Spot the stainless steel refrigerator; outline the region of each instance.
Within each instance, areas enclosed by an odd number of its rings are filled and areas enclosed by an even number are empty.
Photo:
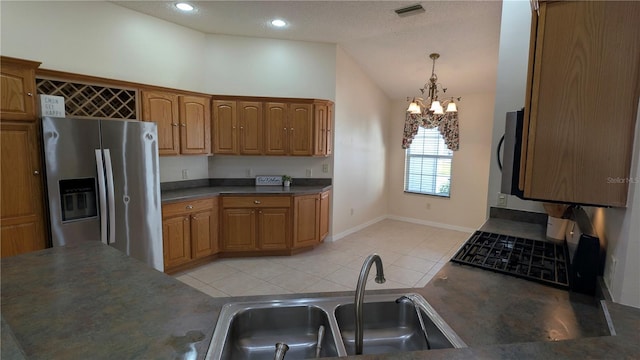
[[[163,271],[162,228],[157,133],[156,123],[147,122],[44,117],[42,121],[45,162],[52,242],[52,246],[63,246],[84,241],[100,241],[146,263],[159,271]]]

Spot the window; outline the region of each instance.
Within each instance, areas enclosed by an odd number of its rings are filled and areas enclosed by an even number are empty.
[[[427,129],[420,127],[410,146],[406,151],[405,178],[405,191],[407,192],[449,197],[450,193],[451,167],[453,152],[447,148],[443,138],[439,132],[438,128]]]

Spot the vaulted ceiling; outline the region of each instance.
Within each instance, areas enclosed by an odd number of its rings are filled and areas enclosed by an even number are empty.
[[[330,43],[337,44],[356,61],[378,86],[392,99],[401,99],[419,94],[418,90],[430,77],[432,63],[428,56],[432,52],[440,53],[441,57],[436,63],[436,73],[444,86],[448,88],[448,94],[457,95],[492,91],[495,87],[502,2],[498,1],[477,1],[230,1],[188,1],[197,9],[190,14],[175,10],[175,1],[115,1],[121,6],[208,34],[221,34]],[[393,10],[420,3],[426,11],[400,18]],[[275,17],[288,21],[288,26],[284,28],[273,28],[270,23]]]

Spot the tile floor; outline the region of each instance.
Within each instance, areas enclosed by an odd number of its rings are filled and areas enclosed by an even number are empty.
[[[376,289],[424,287],[469,237],[470,233],[444,229],[387,219],[370,226],[337,241],[324,243],[310,251],[291,256],[220,259],[189,271],[176,274],[177,279],[211,296],[216,297],[340,291],[354,291],[363,261],[371,253],[378,253],[383,261],[386,280],[385,284],[378,284],[372,281],[376,269],[370,271],[367,290]]]

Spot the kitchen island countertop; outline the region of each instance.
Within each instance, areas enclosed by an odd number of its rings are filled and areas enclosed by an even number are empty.
[[[231,298],[212,298],[109,247],[96,242],[74,246],[48,249],[2,260],[2,358],[66,359],[83,358],[190,359],[204,357],[222,305],[228,302],[300,297],[350,295],[354,292],[285,295]],[[630,359],[640,357],[640,309],[605,301],[617,335],[611,336],[599,303],[592,298],[492,272],[448,262],[425,288],[405,290],[420,293],[470,347],[463,349],[449,349],[381,355],[364,355],[361,359],[378,359],[563,358],[567,359],[600,358]],[[399,292],[403,290],[379,290],[380,293]]]

